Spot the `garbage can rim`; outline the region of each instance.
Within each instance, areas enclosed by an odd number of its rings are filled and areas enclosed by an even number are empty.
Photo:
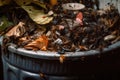
[[[42,51],[39,51],[41,50],[37,51],[27,50],[23,48],[18,48],[14,47],[17,46],[15,44],[11,44],[8,48],[9,51],[22,55],[34,58],[47,59],[57,59],[62,55],[57,53],[59,52]],[[115,49],[120,48],[120,41],[117,42],[105,48],[101,51],[97,50],[84,51],[76,52],[66,52],[64,55],[66,58],[71,59],[71,58],[74,59],[82,57],[91,56],[96,55],[103,54],[109,51],[111,51]]]

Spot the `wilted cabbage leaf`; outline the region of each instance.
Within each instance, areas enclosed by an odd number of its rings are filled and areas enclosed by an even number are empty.
[[[32,20],[38,24],[43,24],[41,25],[46,24],[53,20],[53,17],[48,17],[48,14],[43,14],[45,13],[41,10],[34,8],[36,7],[30,6],[21,6],[29,15]]]
[[[46,5],[44,5],[46,4],[41,1],[37,0],[33,0],[33,2],[31,2],[45,9],[47,9]]]
[[[19,5],[26,5],[30,4],[33,0],[13,0]]]

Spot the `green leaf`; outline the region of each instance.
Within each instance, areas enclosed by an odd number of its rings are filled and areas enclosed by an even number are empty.
[[[21,5],[26,5],[30,4],[33,0],[14,0],[18,5],[23,6]]]
[[[45,4],[46,3],[41,2],[37,0],[35,1],[31,2],[47,10],[47,8]]]
[[[14,24],[8,20],[5,16],[1,16],[3,17],[0,17],[0,33],[6,29],[6,28],[11,26],[12,25]]]
[[[47,24],[53,20],[53,17],[49,17],[47,13],[46,15],[43,10],[36,9],[34,6],[21,6],[29,15],[32,20],[38,24],[45,25],[43,24]]]

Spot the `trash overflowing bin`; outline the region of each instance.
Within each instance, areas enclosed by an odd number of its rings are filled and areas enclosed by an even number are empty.
[[[101,7],[98,6],[99,1],[95,0],[95,3],[91,0],[89,1],[92,2],[88,5],[86,1],[81,0],[80,2],[77,0],[77,3],[73,0],[74,4],[72,1],[59,1],[55,2],[52,0],[51,1],[50,5],[48,0],[47,2],[36,0],[29,0],[27,1],[21,0],[21,2],[18,0],[10,1],[7,5],[3,2],[0,6],[1,11],[0,14],[3,16],[0,16],[0,23],[3,28],[0,32],[1,36],[3,36],[3,40],[1,40],[1,46],[2,58],[3,66],[4,80],[119,80],[120,65],[119,60],[120,62],[120,27],[119,29],[120,16],[118,10],[114,4],[110,3],[107,4],[106,8],[100,9],[103,5],[100,3]],[[96,4],[95,10],[93,5]],[[7,14],[6,12],[7,9]]]
[[[90,51],[74,53],[72,52],[68,54],[65,55],[66,58],[64,62],[62,63],[60,63],[59,58],[60,55],[55,53],[50,52],[38,51],[30,51],[23,49],[19,48],[15,48],[15,46],[13,45],[9,46],[8,49],[7,53],[4,53],[4,51],[2,51],[2,56],[4,75],[4,80],[81,80],[93,80],[101,77],[99,76],[96,77],[96,73],[101,73],[103,74],[109,72],[119,71],[120,63],[119,64],[120,58],[119,60],[120,54],[119,55],[120,49],[120,42],[115,43],[117,44],[112,45],[107,48],[105,48],[103,52],[95,51]],[[110,76],[109,75],[110,80],[111,80]],[[116,76],[118,77],[117,74]]]

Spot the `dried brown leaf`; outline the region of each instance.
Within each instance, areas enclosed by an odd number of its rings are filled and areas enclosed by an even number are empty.
[[[11,37],[9,36],[14,36],[18,37],[22,35],[25,31],[24,23],[23,22],[19,22],[18,25],[15,26],[5,34],[6,36]]]
[[[35,49],[43,50],[43,51],[47,50],[48,42],[48,38],[44,35],[40,36],[39,38],[25,46],[26,49],[28,49],[37,50]]]
[[[60,63],[63,63],[65,59],[65,57],[66,56],[62,55],[59,57]]]
[[[89,49],[85,46],[80,46],[82,45],[79,46],[80,50],[87,50]]]

